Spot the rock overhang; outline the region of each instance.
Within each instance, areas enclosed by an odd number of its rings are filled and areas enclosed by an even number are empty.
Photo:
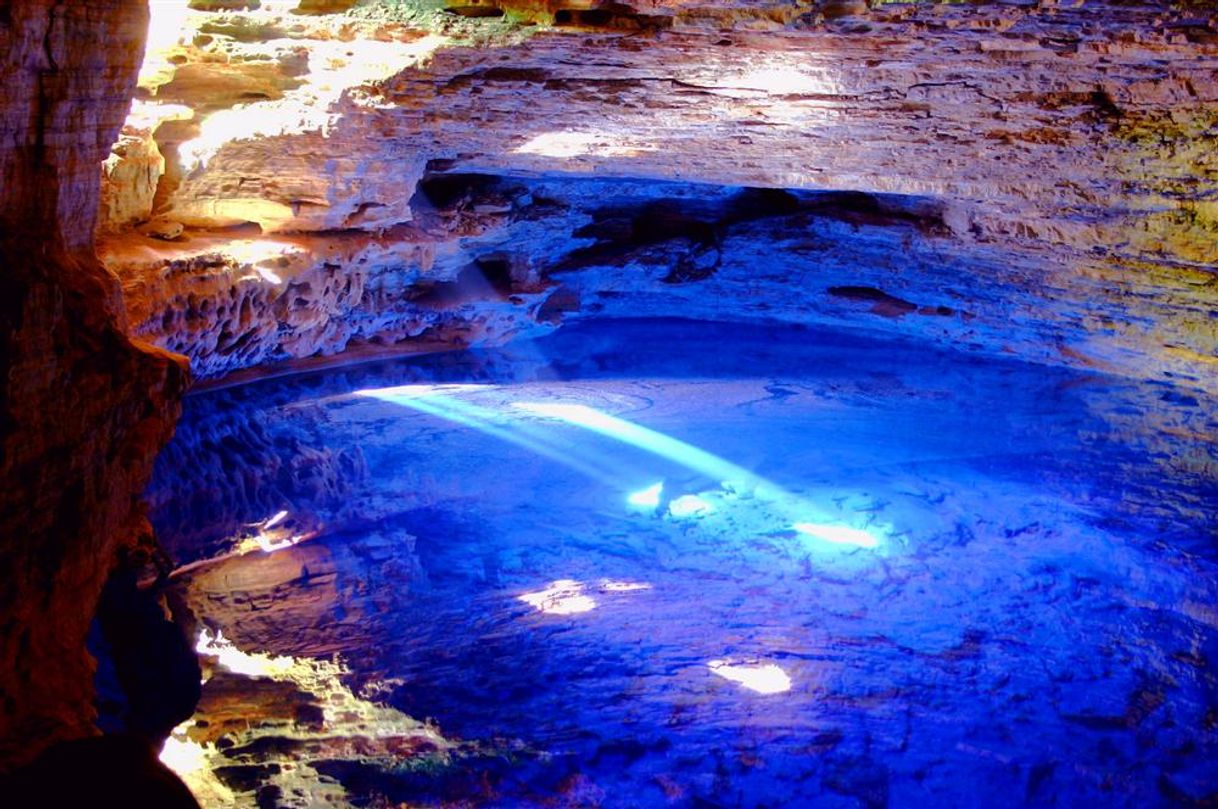
[[[296,259],[341,276],[349,267],[326,253],[335,242],[365,241],[391,257],[377,262],[378,283],[397,290],[452,282],[462,268],[509,252],[523,274],[588,263],[587,229],[599,183],[655,184],[638,198],[643,206],[684,205],[713,186],[774,189],[774,194],[839,191],[914,211],[937,230],[913,234],[948,257],[934,273],[897,258],[906,247],[892,247],[881,284],[866,267],[855,277],[834,277],[814,291],[905,328],[905,312],[1007,308],[990,328],[976,322],[949,338],[958,345],[1211,387],[1216,356],[1214,165],[1211,144],[1218,119],[1218,22],[1193,8],[1095,2],[1074,4],[790,3],[493,4],[504,16],[450,13],[440,4],[364,3],[339,13],[301,17],[290,3],[267,3],[255,10],[197,15],[154,90],[194,108],[195,123],[146,132],[170,164],[142,216],[186,228],[188,240],[171,250],[206,253],[236,224],[255,222],[263,238],[294,242]],[[378,322],[358,338],[399,345],[423,334],[407,293],[379,303],[360,294],[339,313],[305,314],[332,335],[214,365],[196,350],[196,369],[207,375],[349,346],[344,318]],[[503,321],[490,330],[469,326],[430,345],[508,338],[572,315],[591,292],[654,311],[669,293],[630,288],[639,272],[586,273],[582,293],[564,272],[562,301],[547,307],[540,282],[522,305],[499,299]],[[132,289],[161,289],[133,308],[166,318],[194,281],[170,255],[129,263],[133,243],[146,255],[155,243],[113,222],[109,264]],[[419,188],[443,174],[488,176],[542,188],[541,203],[472,197],[437,218]],[[185,90],[202,73],[274,63],[281,83],[256,100]],[[718,253],[683,259],[674,275],[691,282],[709,277]],[[784,234],[753,227],[751,237],[795,244],[801,219],[787,217]],[[679,217],[659,216],[674,245],[691,240]],[[735,311],[719,302],[714,317],[772,317],[764,311]],[[261,273],[236,256],[232,281]],[[685,312],[697,293],[672,295],[671,307]],[[778,272],[766,284],[807,293]],[[806,278],[814,261],[786,261]],[[173,277],[186,286],[174,292],[154,276]],[[192,354],[190,341],[165,336],[177,348]],[[480,318],[472,309],[457,317],[468,325]]]

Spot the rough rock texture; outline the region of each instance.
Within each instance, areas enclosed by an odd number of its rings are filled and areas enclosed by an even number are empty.
[[[238,656],[205,686],[199,712],[175,736],[207,747],[203,772],[226,785],[236,806],[258,802],[302,808],[324,773],[335,804],[521,806],[968,806],[1115,806],[1207,805],[1217,799],[1215,700],[1218,696],[1217,419],[1214,400],[1173,387],[930,348],[922,341],[871,340],[840,330],[652,320],[584,322],[508,347],[363,364],[206,392],[187,399],[177,434],[159,462],[150,496],[153,522],[179,560],[180,603],[248,656],[281,655],[279,676]],[[547,404],[588,408],[683,441],[787,489],[791,499],[692,469],[691,455],[626,432],[611,437],[555,418],[531,418]],[[735,659],[785,671],[777,693],[752,693],[715,675],[707,661]],[[792,520],[831,520],[869,531],[875,546],[828,546],[798,539]],[[300,664],[343,665],[342,683],[383,709],[378,723],[345,697],[327,700],[324,677],[300,677]],[[419,745],[392,709],[430,720],[431,745]],[[858,295],[857,307],[906,308],[891,301]],[[638,501],[640,490],[659,481],[656,503]],[[701,508],[677,509],[691,495]]]
[[[187,372],[179,359],[127,337],[123,303],[116,279],[106,272],[93,253],[93,233],[99,205],[99,165],[116,136],[134,86],[147,17],[143,4],[126,0],[87,3],[25,2],[0,6],[0,87],[0,186],[5,196],[0,214],[0,460],[0,750],[0,769],[22,763],[56,740],[91,734],[93,665],[85,651],[85,639],[99,591],[121,553],[131,551],[150,531],[139,500],[157,450],[169,437]]]
[[[125,253],[124,265],[143,270],[124,279],[136,335],[191,356],[199,376],[214,376],[278,360],[335,353],[358,341],[392,346],[408,340],[417,351],[511,337],[536,324],[524,313],[547,297],[546,287],[526,272],[493,285],[472,257],[451,243],[437,245],[423,237],[407,237],[401,232],[416,230],[405,225],[397,232],[380,237],[359,233],[333,233],[322,239],[290,236],[207,239],[196,235],[184,246]],[[112,251],[107,259],[113,266],[117,257]]]
[[[683,313],[713,301],[717,316],[860,324],[950,339],[964,347],[1151,377],[1175,377],[1212,390],[1218,383],[1218,287],[1215,266],[1218,88],[1218,18],[1194,5],[1106,2],[1013,4],[839,3],[695,4],[667,0],[629,5],[498,4],[503,16],[401,3],[366,3],[346,13],[301,17],[286,3],[266,2],[258,11],[188,15],[144,84],[150,104],[192,107],[196,116],[149,133],[169,159],[152,215],[188,227],[181,245],[164,246],[127,232],[108,241],[107,262],[124,280],[139,332],[190,355],[201,375],[216,375],[267,361],[341,351],[355,341],[417,339],[437,317],[413,290],[453,280],[460,266],[503,262],[502,242],[533,276],[531,292],[559,280],[566,288],[617,296],[622,311]],[[857,233],[785,219],[746,234],[779,242],[763,256],[736,251],[731,234],[684,269],[657,268],[641,290],[630,249],[593,260],[580,249],[621,238],[595,231],[597,187],[547,181],[549,197],[495,202],[470,193],[437,207],[461,210],[436,227],[420,222],[419,183],[439,171],[539,178],[614,177],[909,197],[896,208],[932,211],[933,232],[873,229],[864,221],[858,250],[880,263],[849,262]],[[461,339],[480,340],[551,326],[567,311],[584,311],[572,293],[540,309],[532,296],[506,306],[471,307],[444,320],[471,322]],[[283,249],[280,233],[293,245],[288,274],[309,286],[303,296],[251,280]],[[641,240],[652,247],[673,227],[670,253],[686,251],[692,236],[668,216]],[[255,222],[270,249],[250,258],[248,233],[227,235],[222,228]],[[830,244],[825,282],[809,281]],[[927,307],[952,309],[951,316],[904,316]],[[765,312],[741,292],[784,304]],[[668,194],[674,198],[718,195],[714,188]],[[226,353],[204,333],[226,332]],[[400,293],[355,296],[361,287]]]
[[[967,349],[1148,375],[1147,345],[1159,346],[1151,369],[1203,387],[1211,381],[1181,348],[1206,352],[1217,298],[1212,274],[1202,269],[1146,272],[1156,294],[1127,295],[1121,268],[1101,257],[1076,254],[1074,268],[1060,268],[1061,248],[962,241],[950,231],[951,210],[940,201],[910,196],[799,192],[616,180],[500,180],[486,175],[447,175],[429,178],[416,198],[413,222],[377,236],[355,232],[217,238],[198,236],[171,248],[111,248],[108,261],[122,272],[138,335],[191,356],[197,373],[212,377],[270,361],[388,346],[412,350],[491,342],[548,331],[564,320],[603,316],[678,316],[819,323],[928,337]]]
[[[158,186],[166,167],[164,156],[151,136],[152,130],[162,122],[158,117],[148,121],[139,120],[137,111],[128,117],[123,132],[103,165],[103,176],[101,204],[99,215],[99,229],[112,230],[146,222],[150,219]]]

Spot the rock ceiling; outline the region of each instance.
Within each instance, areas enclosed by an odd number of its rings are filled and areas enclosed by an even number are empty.
[[[136,334],[192,357],[196,376],[219,376],[278,361],[388,345],[396,350],[499,341],[587,315],[676,314],[842,324],[929,337],[977,350],[1216,387],[1218,186],[1218,16],[1193,8],[1101,2],[971,4],[858,2],[678,2],[467,5],[407,3],[196,2],[159,5],[134,111],[104,171],[102,258],[123,281]],[[734,187],[785,191],[740,199]]]

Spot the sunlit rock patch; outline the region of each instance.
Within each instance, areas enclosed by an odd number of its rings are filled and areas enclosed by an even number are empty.
[[[724,3],[711,7],[672,0],[600,8],[584,4],[379,2],[302,7],[272,0],[209,11],[159,3],[138,107],[105,172],[106,262],[124,281],[139,334],[190,356],[201,377],[370,346],[412,350],[498,342],[551,329],[573,314],[672,314],[859,325],[1040,361],[1213,386],[1218,341],[1212,197],[1218,22],[1190,7],[1089,2],[1077,6],[927,3]],[[775,197],[828,189],[855,196],[846,227],[827,229],[773,207]],[[673,214],[718,189],[770,189],[745,201],[760,222]],[[485,273],[505,301],[463,291],[439,313],[429,291],[470,267]],[[690,183],[625,195],[580,181],[594,177]],[[242,258],[248,241],[292,239],[297,255],[281,274],[273,246],[263,257]],[[485,178],[439,204],[430,199],[442,173]],[[594,202],[637,205],[635,225]],[[919,230],[883,229],[895,207]],[[299,291],[272,281],[299,276]]]
[[[310,763],[335,758],[356,758],[373,761],[389,769],[405,757],[418,767],[446,764],[463,751],[431,727],[352,692],[342,681],[348,670],[340,662],[243,652],[222,636],[202,629],[196,649],[209,664],[198,719],[186,722],[172,733],[161,753],[161,760],[182,777],[205,806],[242,806],[272,802],[280,806],[341,805],[351,798],[340,785],[320,774]]]

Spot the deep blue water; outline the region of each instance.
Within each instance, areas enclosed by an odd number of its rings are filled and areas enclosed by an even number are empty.
[[[925,346],[803,329],[669,321],[619,321],[572,326],[536,343],[352,367],[191,396],[174,444],[162,456],[151,492],[158,535],[186,570],[177,579],[177,598],[199,622],[245,651],[339,662],[342,687],[369,706],[349,711],[314,681],[290,680],[305,711],[288,723],[257,680],[219,676],[194,735],[214,742],[210,760],[240,804],[273,794],[284,805],[304,805],[322,789],[328,803],[478,806],[1163,806],[1215,799],[1218,783],[1218,427],[1207,399],[1165,386],[938,351]],[[405,717],[428,720],[440,743],[411,742]],[[271,552],[233,553],[260,536]]]

